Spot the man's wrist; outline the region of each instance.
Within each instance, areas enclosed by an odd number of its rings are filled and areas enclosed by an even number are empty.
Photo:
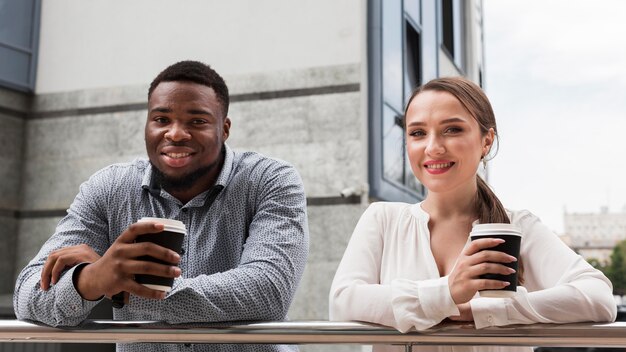
[[[81,297],[86,300],[92,301],[96,301],[101,299],[105,296],[97,293],[95,294],[90,292],[90,286],[87,279],[85,275],[80,275],[84,273],[85,269],[89,270],[88,266],[91,263],[80,263],[75,267],[74,272],[72,278],[74,287]]]

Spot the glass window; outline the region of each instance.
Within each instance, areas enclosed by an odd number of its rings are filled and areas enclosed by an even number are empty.
[[[457,67],[462,70],[464,69],[464,49],[463,45],[464,25],[463,17],[464,9],[464,3],[460,0],[441,0],[441,45],[443,49],[450,57]]]
[[[382,66],[383,92],[385,101],[396,109],[402,110],[403,100],[402,87],[401,83],[403,78],[403,47],[402,24],[403,20],[402,7],[402,2],[399,0],[388,0],[383,2],[383,26],[382,30],[383,36],[382,40],[383,58]]]
[[[369,110],[370,116],[369,133],[371,142],[369,147],[370,161],[369,181],[371,197],[383,200],[414,202],[423,199],[425,190],[412,173],[405,148],[405,134],[402,119],[405,105],[414,89],[423,83],[425,78],[429,79],[437,77],[438,46],[437,35],[437,0],[369,0],[368,5],[368,55],[370,83],[369,88]]]
[[[404,184],[405,172],[405,162],[404,158],[405,152],[404,131],[401,120],[402,116],[398,111],[391,108],[385,104],[383,115],[383,175],[386,180],[402,185]]]
[[[441,8],[442,28],[442,45],[445,50],[449,53],[453,59],[455,55],[454,36],[454,21],[453,0],[442,0]]]
[[[420,36],[416,28],[407,21],[405,24],[405,64],[406,66],[404,72],[404,102],[407,102],[415,88],[422,84],[421,73],[422,68],[421,61],[421,43]]]
[[[38,41],[40,9],[40,0],[0,0],[0,85],[10,88],[23,91],[34,91],[36,64]]]

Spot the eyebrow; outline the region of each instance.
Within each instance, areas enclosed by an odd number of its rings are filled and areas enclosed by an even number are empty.
[[[463,119],[456,117],[451,117],[453,118],[449,118],[442,121],[441,122],[440,124],[459,123],[465,123],[467,122]],[[416,122],[412,122],[407,125],[408,126],[422,126],[426,125],[426,123],[418,121]]]
[[[204,115],[213,116],[213,114],[208,111],[197,109],[192,109],[185,111],[189,114],[194,115]],[[156,112],[159,113],[172,113],[172,109],[165,107],[156,107],[152,109],[149,111],[152,113]]]

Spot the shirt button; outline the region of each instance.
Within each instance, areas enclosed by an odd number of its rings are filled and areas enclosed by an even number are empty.
[[[183,207],[182,212],[187,213],[188,212],[188,208],[184,208]]]
[[[186,254],[185,253],[185,249],[183,248],[181,248],[180,253],[182,255]]]
[[[488,322],[488,323],[492,324],[494,320],[492,316],[488,316],[487,320]]]

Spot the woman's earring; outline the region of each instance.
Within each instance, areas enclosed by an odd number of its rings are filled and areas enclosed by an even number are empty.
[[[484,154],[483,156],[482,154],[481,159],[481,160],[483,164],[483,168],[486,169],[487,165],[487,161]]]

